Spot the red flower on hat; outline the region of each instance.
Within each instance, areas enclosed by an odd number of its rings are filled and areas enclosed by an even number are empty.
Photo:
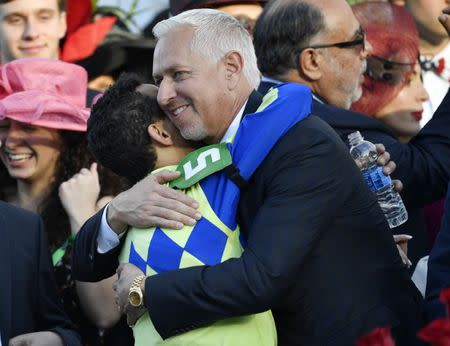
[[[391,335],[390,328],[391,327],[387,327],[381,328],[378,327],[373,329],[370,333],[357,340],[356,343],[357,346],[395,346],[395,343]]]
[[[450,302],[450,288],[444,288],[446,289],[442,289],[439,296],[440,301],[444,304],[449,304]]]
[[[99,19],[94,23],[84,25],[77,30],[72,34],[67,36],[65,43],[60,55],[60,59],[67,62],[74,62],[88,57],[92,55],[114,25],[117,21],[117,17],[107,16]]]
[[[427,342],[432,346],[450,346],[450,320],[440,318],[435,320],[419,331],[418,336],[421,339]]]
[[[92,4],[91,0],[80,0],[74,1],[72,0],[67,2],[67,35],[70,35],[82,26],[87,24],[91,22],[92,18]]]
[[[114,25],[117,21],[117,17],[106,16],[93,22],[93,10],[91,0],[70,0],[67,5],[68,9],[67,15],[68,21],[68,25],[65,43],[60,52],[60,59],[67,62],[75,62],[86,58],[92,55]]]

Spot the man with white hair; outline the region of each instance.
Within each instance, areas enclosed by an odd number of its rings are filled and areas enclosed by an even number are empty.
[[[247,241],[243,257],[231,259],[214,266],[198,266],[145,277],[138,268],[128,264],[119,268],[119,279],[115,287],[120,310],[127,313],[129,323],[133,324],[146,308],[155,328],[164,339],[225,318],[250,314],[272,309],[276,321],[279,345],[350,345],[359,337],[379,325],[391,325],[399,343],[413,345],[415,332],[420,324],[419,296],[401,262],[386,221],[373,194],[369,191],[343,143],[331,128],[312,114],[289,130],[270,152],[249,182],[242,181],[235,170],[233,177],[242,187],[238,221]],[[234,18],[218,11],[205,9],[188,11],[159,23],[153,31],[157,39],[153,69],[155,80],[159,86],[158,103],[185,138],[211,144],[230,139],[235,135],[242,117],[262,101],[255,91],[259,77],[250,36]],[[73,273],[81,280],[93,281],[111,276],[116,269],[120,238],[129,225],[140,227],[157,224],[161,227],[179,228],[177,222],[192,224],[202,216],[195,214],[195,202],[159,184],[177,178],[177,174],[162,173],[146,178],[114,199],[107,208],[89,220],[80,231],[74,246]],[[139,301],[126,302],[130,294],[142,297]]]

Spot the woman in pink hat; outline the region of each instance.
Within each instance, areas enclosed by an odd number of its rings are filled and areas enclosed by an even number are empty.
[[[70,274],[70,246],[76,233],[83,223],[109,199],[124,187],[114,175],[101,167],[97,167],[88,151],[85,136],[90,109],[85,108],[85,98],[87,86],[87,75],[84,69],[76,65],[50,59],[19,59],[1,66],[0,71],[0,159],[5,167],[0,167],[0,199],[42,215],[47,230],[50,248],[58,282],[68,314],[79,327],[85,341],[95,345],[93,341],[98,335],[97,330],[88,324],[79,307],[75,286]],[[98,299],[102,290],[92,284],[78,283],[77,288],[82,303]]]

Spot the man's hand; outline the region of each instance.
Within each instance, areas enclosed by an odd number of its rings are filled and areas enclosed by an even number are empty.
[[[20,335],[15,337],[9,341],[9,346],[62,346],[64,345],[63,341],[59,335],[53,332],[46,331],[44,332],[38,332]]]
[[[132,264],[128,263],[126,264],[122,264],[117,268],[118,279],[113,285],[113,289],[115,293],[115,300],[119,310],[122,313],[127,314],[127,322],[130,326],[134,325],[139,318],[145,311],[145,307],[143,306],[136,308],[129,304],[128,297],[131,286],[135,278],[140,275],[144,274],[140,269]]]
[[[375,144],[378,153],[378,157],[377,161],[378,165],[383,166],[383,171],[386,176],[390,176],[395,170],[396,166],[395,162],[390,160],[390,156],[389,152],[386,151],[384,145],[382,144]],[[402,182],[399,180],[392,180],[393,186],[394,184],[394,188],[397,192],[401,192],[403,188]]]
[[[130,305],[128,305],[125,312],[127,316],[127,323],[130,327],[134,326],[137,321],[146,311],[145,305],[137,308]]]
[[[122,232],[128,225],[140,228],[144,228],[152,226],[156,226],[175,229],[180,229],[185,225],[194,225],[201,217],[200,213],[196,210],[199,207],[197,202],[183,193],[162,185],[179,177],[179,172],[162,171],[157,174],[148,176],[139,182],[130,189],[120,194],[113,199],[108,206],[107,219],[109,225],[118,234]]]
[[[408,241],[412,239],[412,236],[404,234],[400,234],[398,235],[394,235],[394,240],[397,246],[398,251],[403,262],[409,268],[412,264],[410,260],[409,260],[407,256],[408,246]]]
[[[443,25],[447,32],[450,37],[450,6],[448,6],[441,12],[443,12],[438,18],[438,19],[442,25]]]

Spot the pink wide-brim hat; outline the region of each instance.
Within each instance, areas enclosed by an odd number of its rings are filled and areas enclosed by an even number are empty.
[[[0,67],[0,120],[7,118],[21,122],[54,129],[77,131],[86,131],[87,123],[90,113],[90,109],[85,107],[87,86],[87,73],[83,68],[77,65],[52,59],[42,59],[29,58],[15,60]]]

